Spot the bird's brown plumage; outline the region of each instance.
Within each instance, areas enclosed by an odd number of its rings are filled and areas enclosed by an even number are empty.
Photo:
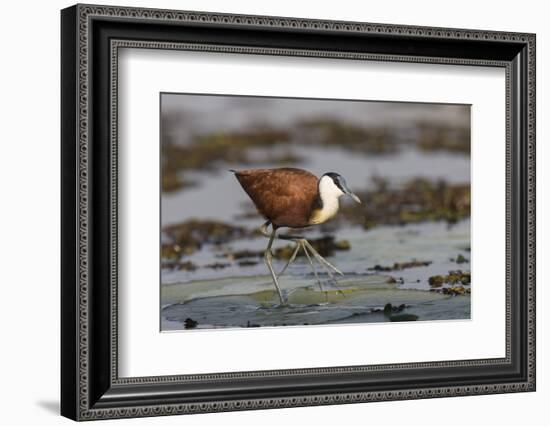
[[[234,171],[238,181],[254,203],[259,212],[275,226],[280,227],[302,228],[310,225],[309,219],[318,202],[318,178],[310,172],[295,168],[276,168],[274,169],[253,169]]]

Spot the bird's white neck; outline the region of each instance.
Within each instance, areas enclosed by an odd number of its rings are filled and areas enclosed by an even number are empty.
[[[314,210],[310,220],[310,224],[320,224],[325,222],[335,216],[339,208],[339,199],[344,193],[336,186],[331,178],[327,176],[323,176],[319,182],[319,197],[322,205],[321,208]]]

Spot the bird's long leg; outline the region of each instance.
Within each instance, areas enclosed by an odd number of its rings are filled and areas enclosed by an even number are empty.
[[[272,264],[272,254],[271,249],[276,233],[276,229],[274,226],[269,240],[268,245],[264,253],[265,261],[269,269],[280,300],[282,306],[287,304],[283,296],[275,273]]]
[[[288,240],[296,242],[298,241],[302,241],[304,246],[308,248],[313,256],[322,264],[330,268],[335,272],[343,276],[345,274],[338,269],[338,268],[333,265],[318,253],[316,249],[311,245],[307,239],[301,236],[286,235],[282,234],[277,236],[278,239]]]
[[[324,291],[321,282],[311,258],[310,251],[316,259],[326,271],[331,281],[340,294],[344,295],[343,291],[338,287],[336,278],[334,276],[331,270],[327,264],[334,268],[339,274],[344,275],[340,271],[322,257],[311,245],[306,239],[300,236],[284,235],[284,234],[277,237],[280,239],[293,241],[296,245],[296,247],[291,257],[278,276],[280,277],[294,260],[300,248],[302,248],[310,264],[312,271],[314,274],[321,291]]]
[[[283,268],[276,277],[278,278],[283,275],[286,270],[288,267],[295,259],[301,246],[297,243],[296,242],[296,247],[291,256]],[[271,223],[271,221],[266,221],[259,229],[260,233],[265,236],[269,238],[271,238],[272,234],[268,232],[267,228]],[[280,238],[283,239],[291,239],[289,238]],[[295,242],[297,241],[292,240]],[[281,237],[276,237],[279,238]]]
[[[306,240],[302,238],[302,243],[304,246],[304,250],[309,259],[310,258],[308,250],[311,250],[314,254],[317,253],[318,257],[315,257],[318,262],[323,266],[327,273],[333,285],[338,291],[341,295],[345,296],[344,292],[341,289],[337,284],[337,281],[329,267],[319,260],[319,258],[326,260],[312,248],[310,243]],[[320,291],[323,291],[322,287]],[[328,261],[326,262],[331,264]],[[317,278],[317,274],[315,274]],[[311,264],[311,259],[310,262]]]
[[[328,273],[331,278],[334,278],[330,270],[331,269],[335,272],[343,276],[345,274],[342,272],[323,257],[316,250],[304,237],[300,236],[286,235],[282,234],[277,236],[278,239],[288,240],[292,241],[296,243],[300,242],[305,251],[307,248],[320,264],[324,266]]]
[[[302,246],[305,254],[308,260],[315,277],[321,291],[323,291],[323,288],[320,280],[315,267],[313,263],[307,248],[306,247],[304,243],[305,240],[301,240],[300,239],[298,244]]]
[[[330,268],[340,275],[344,276],[344,273],[342,272],[323,257],[319,254],[309,242],[305,239],[304,238],[304,243],[308,249],[312,252],[313,256],[322,264],[326,267],[326,268],[328,272],[328,268]]]
[[[291,256],[279,274],[275,277],[271,263],[272,256],[270,248],[275,237],[275,227],[270,235],[266,228],[272,223],[268,221],[261,226],[260,232],[271,240],[268,245],[268,250],[266,250],[266,264],[268,255],[270,257],[268,265],[278,291],[279,295],[282,301],[282,296],[278,284],[277,277],[281,276],[295,259],[301,247],[304,251],[321,290],[323,291],[322,285],[310,255],[309,251],[313,256],[324,268],[332,281],[339,292],[343,294],[342,290],[336,285],[337,281],[332,272],[333,271],[343,276],[343,273],[318,253],[316,249],[304,238],[300,236],[286,235],[280,235],[276,238],[295,242],[296,246]]]
[[[295,259],[298,253],[300,248],[302,247],[300,244],[296,243],[296,246],[291,256],[283,268],[278,275],[278,277],[282,276],[288,267]]]

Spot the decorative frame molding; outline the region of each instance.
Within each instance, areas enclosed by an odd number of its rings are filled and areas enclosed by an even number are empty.
[[[62,414],[76,420],[81,420],[331,404],[527,391],[535,391],[535,36],[531,34],[301,19],[83,5],[77,5],[62,11],[62,167]],[[322,368],[196,375],[118,378],[117,277],[117,163],[118,49],[123,47],[188,50],[281,56],[307,56],[342,59],[428,63],[503,67],[506,71],[506,358]],[[466,371],[477,367],[505,370],[510,379],[459,385],[445,384],[412,388],[400,385],[387,389],[378,389],[372,384],[359,386],[358,379],[383,372],[397,376],[409,371],[426,371],[441,380],[453,369]],[[350,378],[345,390],[327,392],[318,384],[315,391],[298,391],[289,386],[286,392],[275,390],[271,397],[241,397],[247,392],[219,395],[211,390],[230,380],[250,380],[251,388],[298,377],[328,383],[334,376]],[[212,43],[202,31],[213,27],[225,30],[246,41],[246,30],[286,35],[274,43],[286,43],[312,32],[332,38],[337,49],[291,46],[260,46]],[[126,23],[139,23],[144,30],[159,34],[159,41],[134,38],[134,32],[124,33]],[[444,56],[435,54],[441,42],[457,48],[449,53],[464,53],[464,46],[479,48],[465,56]],[[168,398],[162,389],[195,386],[198,397],[183,392],[180,398]],[[420,44],[417,54],[403,54],[397,49],[386,51],[388,42],[410,46]],[[190,28],[190,41],[174,39],[167,27]],[[375,41],[364,51],[353,50],[355,37]],[[349,50],[334,36],[349,36]],[[100,257],[99,247],[107,253],[107,258]],[[106,177],[99,178],[98,163]],[[519,257],[519,265],[511,261],[513,256]]]

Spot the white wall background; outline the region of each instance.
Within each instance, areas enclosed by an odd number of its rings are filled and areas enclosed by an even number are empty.
[[[0,212],[0,396],[2,425],[37,424],[43,425],[68,424],[69,420],[58,417],[59,391],[59,137],[59,9],[73,4],[67,1],[55,0],[46,2],[32,1],[11,2],[2,5],[0,84],[0,193],[2,205]],[[464,426],[482,421],[501,426],[526,423],[545,424],[548,411],[545,407],[550,399],[550,369],[549,365],[550,317],[545,308],[550,299],[545,261],[550,257],[549,201],[550,171],[544,164],[550,157],[549,139],[550,126],[545,118],[550,115],[548,84],[550,73],[550,29],[543,1],[463,1],[450,3],[420,0],[413,1],[363,2],[343,0],[329,2],[285,0],[262,2],[247,0],[132,0],[104,1],[105,4],[332,19],[420,25],[533,32],[537,33],[538,181],[538,310],[538,389],[536,393],[500,395],[308,408],[110,421],[101,424],[130,424],[245,425],[296,424],[313,421],[323,425],[344,423]]]

